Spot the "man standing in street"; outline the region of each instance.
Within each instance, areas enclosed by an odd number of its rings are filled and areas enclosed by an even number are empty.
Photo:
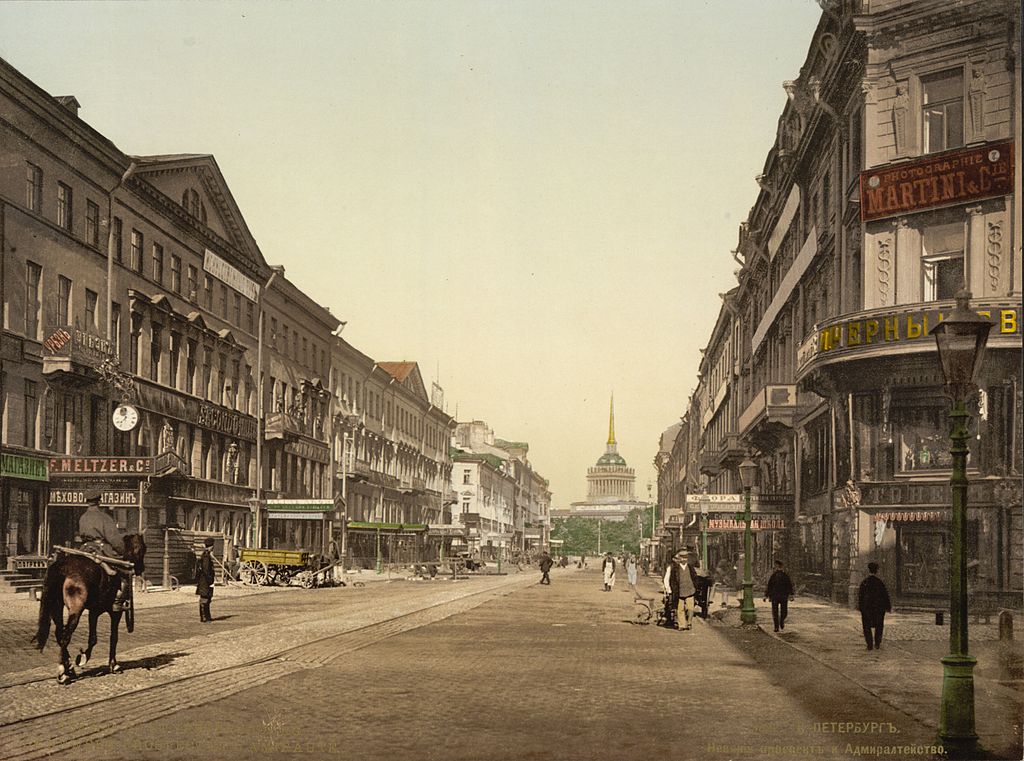
[[[860,585],[858,593],[858,608],[861,614],[863,632],[866,643],[867,650],[880,649],[884,626],[884,619],[886,612],[892,612],[891,601],[885,584],[877,575],[879,564],[871,561],[868,565],[869,574]]]
[[[794,597],[794,591],[791,579],[783,569],[783,564],[782,560],[775,560],[775,569],[768,582],[763,600],[770,600],[771,602],[774,631],[784,630],[785,622],[788,612],[788,601]]]
[[[539,563],[540,570],[542,571],[542,577],[539,584],[544,584],[551,585],[549,574],[550,570],[553,565],[553,561],[550,555],[547,551],[544,551],[541,556]]]
[[[208,537],[204,544],[204,550],[199,559],[197,577],[196,593],[199,597],[200,622],[211,622],[210,604],[212,599],[214,581],[215,579],[214,566],[211,552],[215,542],[214,537]]]
[[[694,597],[698,581],[694,570],[689,564],[688,552],[680,551],[673,558],[666,570],[663,580],[663,585],[666,592],[670,597],[670,609],[674,612],[676,621],[676,629],[692,629],[691,620]]]

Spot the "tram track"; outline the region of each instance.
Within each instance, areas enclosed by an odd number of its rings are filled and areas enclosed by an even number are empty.
[[[508,580],[466,593],[449,600],[431,603],[354,628],[321,636],[250,659],[224,666],[172,677],[157,684],[145,685],[71,706],[61,705],[0,722],[0,758],[4,761],[27,761],[61,753],[82,744],[107,737],[125,729],[200,705],[205,705],[290,674],[326,666],[350,653],[386,639],[457,615],[527,586],[533,579]],[[17,699],[18,688],[38,691],[58,688],[52,675],[48,679],[37,678],[5,685],[0,691],[0,702]]]

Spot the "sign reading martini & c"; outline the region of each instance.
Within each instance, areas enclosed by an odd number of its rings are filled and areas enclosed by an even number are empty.
[[[868,221],[1013,193],[1014,171],[1012,141],[1002,141],[936,155],[915,161],[862,172],[860,178],[861,220]]]

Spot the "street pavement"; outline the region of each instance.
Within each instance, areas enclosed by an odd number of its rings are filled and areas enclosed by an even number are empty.
[[[221,600],[213,625],[192,624],[195,604],[155,608],[140,616],[135,634],[123,638],[124,675],[88,677],[62,689],[53,679],[55,651],[27,656],[0,677],[0,757],[100,759],[249,759],[334,758],[442,761],[524,759],[777,759],[929,756],[937,740],[926,697],[908,707],[899,702],[914,690],[884,691],[886,681],[905,683],[916,671],[887,679],[888,670],[927,657],[916,648],[932,642],[916,636],[901,655],[899,631],[920,632],[915,621],[897,622],[881,653],[865,653],[846,611],[817,601],[798,600],[782,637],[770,634],[770,612],[759,602],[759,613],[769,632],[734,627],[735,605],[687,633],[634,624],[633,596],[622,584],[605,594],[597,570],[554,570],[552,586],[537,586],[538,572],[462,580],[384,583],[357,589],[294,590]],[[1012,753],[989,757],[1019,758],[1019,731],[1007,726],[989,734],[986,689],[979,679],[979,728],[990,749],[1010,748]],[[644,596],[659,597],[654,578],[640,579]],[[926,696],[935,685],[921,683]]]

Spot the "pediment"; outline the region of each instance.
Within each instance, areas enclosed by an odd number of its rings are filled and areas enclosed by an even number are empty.
[[[132,157],[137,165],[135,176],[143,179],[185,213],[192,222],[210,231],[217,237],[226,241],[246,258],[257,272],[261,272],[268,266],[213,156],[200,154],[176,154]],[[228,252],[214,251],[222,256]]]
[[[379,366],[393,377],[410,393],[423,402],[430,403],[421,374],[416,362],[380,362]]]

